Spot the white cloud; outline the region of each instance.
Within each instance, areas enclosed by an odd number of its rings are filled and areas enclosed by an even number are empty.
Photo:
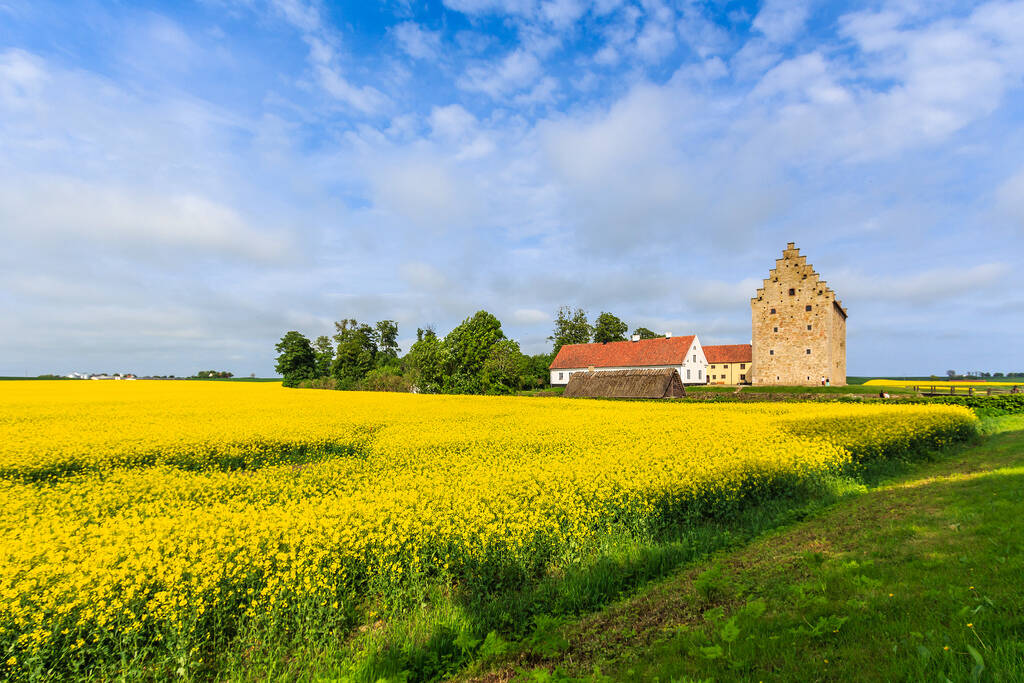
[[[730,41],[729,37],[724,29],[714,22],[707,19],[696,4],[683,7],[682,18],[676,23],[676,29],[681,39],[702,59],[717,54],[721,54],[728,48]]]
[[[516,96],[515,101],[518,105],[525,106],[551,103],[556,99],[556,95],[559,89],[559,83],[557,79],[550,76],[546,76],[539,81],[529,92]]]
[[[1005,181],[997,188],[996,196],[999,209],[1014,222],[1020,230],[1024,232],[1024,169],[1023,169]]]
[[[763,34],[770,41],[776,43],[787,43],[794,39],[803,29],[809,14],[809,5],[807,0],[765,0],[760,10],[753,20],[752,27]]]
[[[926,304],[939,305],[952,299],[968,297],[974,299],[987,289],[1004,284],[1011,270],[1007,264],[995,262],[966,267],[952,264],[914,274],[894,276],[886,275],[872,275],[850,270],[840,272],[829,278],[831,284],[843,299],[877,302]]]
[[[676,36],[673,29],[649,20],[636,40],[635,48],[640,57],[645,61],[655,63],[660,61],[672,52],[676,46]]]
[[[270,0],[270,5],[273,9],[277,13],[289,23],[303,31],[311,33],[322,29],[322,20],[318,9],[315,3],[308,3],[301,0]]]
[[[443,162],[439,157],[423,155],[403,155],[387,160],[369,161],[372,198],[377,208],[403,217],[414,226],[442,232],[465,228],[478,216],[482,202],[473,180],[457,168]]]
[[[557,28],[566,28],[578,20],[585,14],[587,7],[585,3],[580,0],[547,0],[540,6],[540,12],[543,17]]]
[[[450,9],[470,15],[494,13],[498,14],[521,15],[532,15],[536,10],[536,2],[532,0],[443,0],[443,4]]]
[[[433,108],[429,118],[433,135],[447,141],[457,141],[463,139],[467,134],[476,130],[477,126],[477,119],[463,107],[457,104]]]
[[[516,309],[513,314],[513,318],[517,323],[527,325],[533,325],[551,322],[552,318],[551,314],[535,309]]]
[[[482,92],[496,99],[522,90],[534,83],[541,74],[541,64],[534,55],[520,48],[506,55],[499,63],[470,67],[458,82],[459,87],[465,90]]]
[[[57,240],[73,240],[80,243],[100,243],[110,247],[160,250],[169,247],[200,253],[213,253],[272,261],[289,255],[290,247],[285,238],[253,229],[234,209],[196,194],[155,193],[87,183],[70,178],[49,176],[25,179],[0,185],[0,225],[7,239],[31,240],[47,243]]]
[[[750,93],[754,98],[769,97],[779,95],[825,105],[844,105],[852,102],[852,97],[846,89],[840,86],[829,72],[829,66],[820,53],[812,52],[783,62],[768,71]]]
[[[310,48],[310,58],[313,70],[321,87],[331,96],[366,114],[378,114],[390,105],[389,99],[377,89],[370,86],[355,86],[341,74],[333,48],[323,40],[315,37],[306,37]]]
[[[441,36],[439,32],[429,31],[416,23],[411,21],[398,24],[390,29],[399,45],[407,55],[417,59],[434,59],[441,53]]]
[[[443,289],[449,285],[449,279],[440,270],[429,264],[421,262],[409,262],[401,265],[400,272],[402,276],[414,289],[425,290],[438,290]]]
[[[0,53],[0,103],[5,107],[21,109],[37,101],[48,78],[43,61],[31,54],[22,50],[13,48]]]

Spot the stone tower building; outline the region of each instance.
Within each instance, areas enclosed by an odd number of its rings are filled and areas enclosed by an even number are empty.
[[[756,385],[818,385],[826,378],[832,386],[846,385],[846,312],[834,293],[819,276],[791,241],[751,302],[752,322],[752,363],[751,382]]]

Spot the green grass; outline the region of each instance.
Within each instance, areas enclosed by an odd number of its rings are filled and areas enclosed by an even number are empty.
[[[477,668],[482,678],[536,680],[741,680],[1024,681],[1024,461],[1024,415],[986,420],[984,443],[949,455],[872,489],[848,497],[810,519],[770,533],[741,548],[722,551],[597,614],[565,622],[557,630],[558,652],[546,655],[522,646],[495,666]]]

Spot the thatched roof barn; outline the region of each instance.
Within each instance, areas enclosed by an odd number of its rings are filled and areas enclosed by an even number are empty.
[[[685,390],[677,370],[673,368],[665,369],[636,369],[605,371],[576,372],[571,375],[564,393],[564,397],[627,398],[675,398],[685,396]]]

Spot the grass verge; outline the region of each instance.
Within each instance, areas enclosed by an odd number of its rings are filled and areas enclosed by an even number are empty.
[[[838,680],[965,681],[1024,681],[1024,593],[1019,589],[1024,572],[1024,415],[987,419],[985,442],[950,454],[870,490],[841,501],[810,519],[767,534],[743,548],[723,551],[596,614],[548,627],[547,652],[528,639],[512,652],[465,673],[462,678],[477,680],[825,681]]]

